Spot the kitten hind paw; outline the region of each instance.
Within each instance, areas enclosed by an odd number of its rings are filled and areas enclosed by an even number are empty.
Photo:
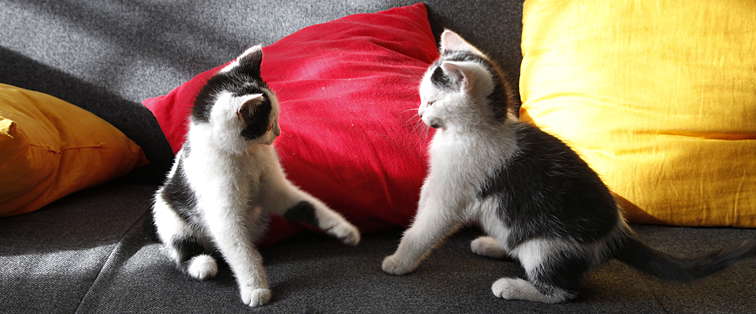
[[[251,307],[256,307],[261,306],[268,303],[272,296],[271,290],[267,289],[255,289],[249,290],[244,288],[241,293],[242,301],[247,305]]]
[[[481,236],[471,242],[471,248],[472,252],[478,255],[494,258],[500,259],[505,257],[507,253],[505,249],[499,245],[498,241],[491,237],[485,236]]]
[[[214,277],[218,271],[217,263],[211,256],[202,254],[194,257],[188,262],[187,273],[191,277],[199,280],[203,280]]]
[[[524,299],[523,292],[523,286],[527,286],[527,282],[521,279],[507,278],[501,278],[494,283],[491,288],[493,293],[496,297],[505,299],[510,300],[517,300]]]
[[[575,295],[570,294],[556,287],[551,295],[545,295],[539,292],[532,283],[523,279],[507,278],[501,278],[494,283],[491,288],[493,293],[496,297],[511,300],[522,300],[546,303],[552,304],[564,302],[575,297]]]

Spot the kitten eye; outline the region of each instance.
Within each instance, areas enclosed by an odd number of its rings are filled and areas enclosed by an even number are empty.
[[[426,105],[427,106],[431,106],[436,102],[434,101],[428,101]]]

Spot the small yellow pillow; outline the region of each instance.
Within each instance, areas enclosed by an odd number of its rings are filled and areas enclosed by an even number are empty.
[[[70,193],[102,183],[113,178],[124,176],[134,168],[148,164],[142,149],[112,125],[87,111],[64,101],[48,95],[0,83],[0,218],[34,211]]]
[[[521,118],[566,141],[597,171],[623,204],[631,222],[700,226],[756,227],[756,2],[752,1],[596,0],[528,0],[524,2],[522,48],[524,57],[521,69],[520,88],[523,102]]]

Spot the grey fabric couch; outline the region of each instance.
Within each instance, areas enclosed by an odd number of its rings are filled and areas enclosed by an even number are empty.
[[[522,313],[542,312],[571,313],[751,313],[756,310],[756,259],[741,262],[712,277],[689,284],[660,282],[613,261],[588,274],[583,293],[575,303],[550,305],[496,299],[490,291],[490,285],[501,276],[523,276],[518,263],[479,257],[470,252],[469,242],[481,233],[470,226],[448,239],[412,274],[400,277],[384,274],[379,267],[383,258],[394,251],[403,231],[399,228],[366,234],[357,247],[347,247],[328,237],[307,232],[261,251],[274,297],[268,305],[252,309],[242,305],[232,273],[224,266],[216,278],[202,283],[179,273],[145,228],[153,194],[174,158],[156,120],[140,101],[163,94],[203,71],[224,63],[253,43],[269,44],[304,27],[356,13],[375,12],[414,2],[401,0],[363,1],[198,1],[170,3],[159,1],[34,1],[0,0],[0,82],[54,95],[79,106],[109,121],[142,147],[152,164],[134,171],[128,177],[67,196],[34,213],[0,219],[0,313],[223,313],[246,312],[287,313]],[[522,1],[514,0],[431,1],[426,2],[434,32],[438,35],[444,27],[455,30],[490,54],[515,81],[519,72]],[[756,230],[724,228],[689,228],[654,226],[635,226],[641,236],[656,248],[678,255],[702,254],[728,244],[756,238]]]

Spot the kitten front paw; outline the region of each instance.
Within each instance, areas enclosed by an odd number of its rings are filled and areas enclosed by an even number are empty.
[[[382,264],[382,270],[387,273],[394,275],[403,275],[411,272],[414,267],[410,266],[409,267],[403,263],[399,262],[395,255],[392,255],[385,258]]]
[[[243,289],[241,293],[242,301],[247,305],[251,307],[256,307],[261,306],[267,303],[271,298],[272,294],[269,289]]]
[[[348,223],[342,223],[329,230],[329,233],[338,239],[343,243],[352,246],[357,245],[361,238],[360,233],[358,229],[352,225]]]

